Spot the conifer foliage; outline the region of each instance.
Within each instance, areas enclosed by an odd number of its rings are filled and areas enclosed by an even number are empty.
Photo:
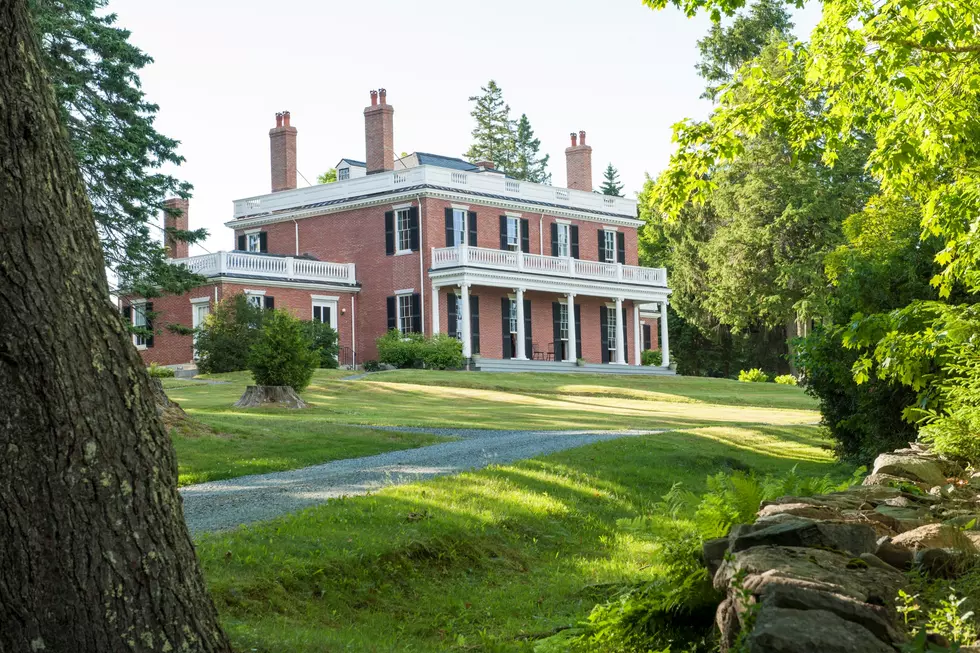
[[[508,171],[515,178],[531,182],[549,184],[551,183],[551,174],[546,171],[550,155],[539,156],[540,139],[535,138],[534,133],[526,114],[522,114],[516,128],[514,167]]]
[[[481,88],[481,95],[472,96],[468,99],[475,104],[471,113],[477,124],[472,132],[473,143],[464,156],[471,162],[486,161],[493,163],[494,168],[516,179],[537,183],[550,183],[551,175],[547,171],[549,156],[539,156],[540,140],[536,138],[526,114],[522,114],[519,120],[511,120],[510,107],[503,99],[502,90],[493,79],[487,85]]]
[[[619,182],[619,175],[618,170],[609,163],[603,174],[604,180],[600,188],[601,194],[612,196],[622,196],[623,184]]]

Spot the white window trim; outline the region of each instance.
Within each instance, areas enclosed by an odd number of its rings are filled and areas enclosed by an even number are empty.
[[[602,229],[606,231],[610,231],[617,232],[619,228],[615,226],[603,225],[602,224]]]
[[[508,217],[517,218],[522,218],[522,213],[515,212],[511,211],[504,211],[504,215]]]
[[[317,301],[330,302],[339,302],[339,296],[314,295],[311,295],[311,300]]]
[[[505,213],[505,217],[507,221],[507,230],[506,235],[508,247],[513,247],[512,251],[520,251],[522,238],[521,219],[519,215]],[[515,233],[516,237],[515,242],[511,243],[510,240],[510,228],[511,224],[516,224]]]
[[[191,298],[190,301],[191,304],[200,304],[209,303],[211,299],[208,295],[204,297]]]
[[[250,232],[246,232],[245,236],[246,238],[246,252],[251,253],[261,253],[261,245],[260,230],[254,230]],[[258,249],[252,250],[251,247],[252,239],[253,235],[255,238],[255,242]]]
[[[607,263],[614,263],[618,262],[618,244],[617,237],[614,235],[618,232],[616,230],[604,227],[602,231],[604,235],[603,249],[607,251],[604,252]],[[614,234],[612,240],[613,241],[612,254],[611,258],[608,256],[609,252],[605,242],[608,237],[606,234]]]
[[[266,295],[267,291],[263,289],[244,289],[244,294],[249,295],[259,295],[263,296]]]
[[[415,203],[409,202],[395,205],[391,205],[391,210],[396,211],[413,208]]]
[[[405,289],[397,290],[393,293],[396,295],[408,295],[416,293],[414,288],[408,288],[410,289]]]
[[[130,301],[131,312],[130,321],[131,326],[145,326],[145,307],[148,300],[142,299]],[[138,334],[133,333],[132,336],[132,341],[137,350],[141,351],[147,349],[144,337],[144,343],[140,344],[137,342]],[[144,325],[136,325],[137,306],[144,317]]]
[[[411,333],[411,330],[404,330],[402,323],[403,318],[402,305],[402,299],[412,296],[404,293],[400,294],[396,294],[396,326],[401,334]],[[409,299],[409,312],[411,309],[411,299]]]
[[[555,223],[560,224],[565,224],[569,225],[573,224],[571,220],[560,218],[555,218]]]
[[[244,230],[243,235],[247,235],[259,233],[263,230],[260,228],[256,228],[252,229]]]
[[[407,231],[409,235],[409,244],[411,240],[411,226],[410,209],[414,207],[410,204],[399,207],[394,207],[394,223],[395,255],[402,255],[414,253],[410,246],[407,248],[401,248],[401,242],[399,226],[399,214],[405,211],[405,219],[408,223]]]
[[[322,308],[330,308],[330,326],[336,331],[338,328],[338,297],[334,296],[325,296],[311,295],[311,320],[313,317],[313,309],[318,306]]]
[[[452,205],[453,217],[453,226],[454,236],[456,231],[455,226],[456,211],[462,211],[462,227],[460,240],[462,245],[468,245],[468,231],[469,227],[468,220],[469,220],[468,215],[469,211],[468,207],[464,207],[455,205]]]
[[[569,257],[572,255],[571,244],[571,223],[567,221],[556,221],[559,226],[557,231],[558,235],[558,245],[559,249],[558,254],[559,257]],[[561,251],[562,240],[561,235],[563,231],[566,236],[564,241],[566,248],[564,255]]]
[[[471,209],[469,205],[465,205],[453,203],[450,205],[452,209],[462,210],[467,212]]]

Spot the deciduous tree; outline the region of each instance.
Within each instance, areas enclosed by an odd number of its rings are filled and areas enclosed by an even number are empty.
[[[200,571],[182,513],[174,448],[157,414],[149,378],[120,315],[110,303],[103,256],[90,202],[49,81],[25,0],[1,0],[0,5],[0,234],[0,393],[3,407],[0,423],[0,651],[161,651],[231,652]]]

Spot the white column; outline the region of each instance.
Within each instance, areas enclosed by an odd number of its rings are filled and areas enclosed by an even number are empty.
[[[626,365],[625,354],[625,332],[623,316],[623,298],[615,298],[616,326],[616,364]]]
[[[516,304],[517,330],[516,335],[516,353],[515,358],[519,360],[527,360],[525,342],[525,326],[524,303],[524,288],[518,288],[515,290],[516,296],[515,300]]]
[[[461,304],[459,312],[461,316],[462,324],[461,330],[463,336],[462,340],[463,346],[463,357],[468,358],[472,357],[471,338],[470,313],[469,296],[469,284],[464,284],[460,285],[461,291]]]
[[[439,334],[440,330],[440,310],[439,287],[433,283],[432,287],[431,300],[431,318],[432,322],[431,329],[431,334],[434,335]]]
[[[576,324],[575,319],[574,303],[575,293],[568,293],[567,297],[568,337],[568,349],[565,360],[569,362],[576,362],[577,358]]]
[[[640,312],[638,303],[634,299],[633,306],[633,320],[634,342],[634,365],[639,366],[642,364],[642,340],[640,320]]]
[[[660,347],[662,354],[662,365],[667,368],[670,364],[669,353],[668,331],[667,316],[667,302],[661,302],[660,325],[661,336],[660,339]]]

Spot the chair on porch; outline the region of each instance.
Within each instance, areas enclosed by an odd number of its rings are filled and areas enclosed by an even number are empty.
[[[535,341],[532,345],[532,360],[546,360],[546,352],[540,349],[540,345]]]

